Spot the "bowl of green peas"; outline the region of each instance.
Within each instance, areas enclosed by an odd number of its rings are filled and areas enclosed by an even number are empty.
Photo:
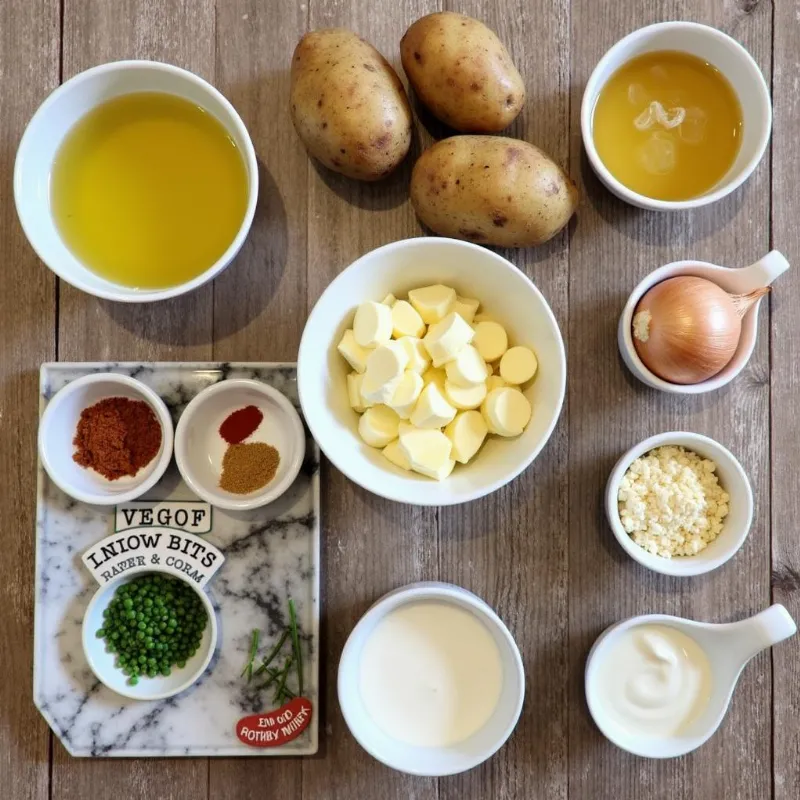
[[[187,689],[206,671],[215,650],[217,639],[217,622],[213,607],[206,593],[188,581],[170,574],[149,571],[121,577],[101,587],[90,601],[83,619],[82,640],[87,660],[96,677],[111,690],[126,697],[139,700],[157,700],[173,696]]]

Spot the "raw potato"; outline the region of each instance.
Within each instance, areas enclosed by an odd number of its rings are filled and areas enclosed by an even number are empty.
[[[402,38],[400,45],[402,64],[410,82],[422,103],[438,118],[460,132],[495,133],[508,126],[521,111],[525,98],[524,84],[507,50],[492,30],[474,18],[451,12],[441,12],[424,16],[411,25]]]
[[[410,190],[412,204],[421,221],[438,234],[502,247],[522,247],[541,244],[556,235],[568,222],[578,204],[578,189],[564,171],[543,152],[529,143],[505,137],[483,136],[455,136],[436,143],[421,155],[413,169]]]
[[[374,47],[349,30],[336,28],[310,32],[301,39],[294,52],[291,70],[291,115],[296,131],[309,153],[329,168],[352,178],[368,181],[378,180],[392,172],[406,156],[411,142],[412,117],[408,100],[400,80],[390,65]]]

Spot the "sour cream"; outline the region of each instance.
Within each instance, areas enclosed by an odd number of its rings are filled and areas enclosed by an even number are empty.
[[[386,735],[404,743],[424,747],[446,747],[464,740],[483,727],[497,706],[502,687],[502,666],[500,652],[490,631],[475,614],[452,603],[438,602],[418,602],[400,606],[386,615],[375,627],[363,647],[359,668],[359,689],[364,707],[375,723]]]
[[[708,657],[696,641],[677,629],[665,625],[645,624],[624,630],[609,647],[597,669],[594,696],[607,721],[619,728],[621,733],[636,736],[670,737],[684,733],[706,708],[711,692],[713,679]]]

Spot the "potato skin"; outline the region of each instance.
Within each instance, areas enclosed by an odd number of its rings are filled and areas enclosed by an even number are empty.
[[[422,17],[409,27],[400,43],[402,65],[414,90],[422,102],[437,118],[458,131],[470,133],[490,133],[500,131],[509,125],[521,111],[525,98],[525,86],[507,50],[495,33],[478,20],[454,12],[439,12]]]
[[[347,29],[324,29],[305,34],[294,51],[291,70],[291,117],[298,135],[310,154],[332,170],[358,180],[375,181],[391,173],[406,157],[411,141],[412,119],[411,110],[402,83],[390,65],[372,45]]]
[[[577,206],[579,197],[575,184],[553,160],[538,148],[526,142],[506,137],[484,136],[455,136],[436,143],[422,154],[413,168],[410,191],[412,205],[421,221],[438,234],[485,244],[507,247],[522,247],[541,244],[554,236],[566,225]]]

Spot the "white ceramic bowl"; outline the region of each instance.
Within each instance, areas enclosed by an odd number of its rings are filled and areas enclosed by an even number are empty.
[[[17,212],[25,235],[41,260],[60,277],[77,288],[96,296],[122,302],[146,302],[170,298],[187,292],[212,279],[227,266],[240,249],[247,235],[254,215],[258,191],[258,175],[255,151],[243,122],[229,101],[211,85],[192,73],[171,65],[148,61],[118,61],[94,67],[75,76],[53,91],[34,114],[23,135],[17,153],[14,174],[14,193]],[[51,211],[50,194],[50,178],[54,159],[61,144],[71,127],[91,109],[117,96],[148,91],[177,95],[205,109],[222,123],[236,144],[244,160],[248,177],[248,200],[245,213],[237,235],[220,258],[197,277],[178,285],[164,289],[140,290],[111,282],[89,269],[69,249],[60,237]]]
[[[207,613],[208,620],[196,653],[188,660],[183,668],[173,667],[169,676],[159,674],[153,678],[141,676],[137,685],[128,684],[129,678],[115,665],[116,655],[108,652],[104,640],[97,638],[96,633],[104,624],[103,612],[110,603],[117,588],[133,579],[137,575],[154,571],[151,566],[130,569],[122,576],[98,589],[87,607],[82,624],[82,641],[85,654],[90,667],[98,679],[110,689],[123,696],[138,700],[157,700],[173,696],[190,687],[206,670],[215,651],[218,633],[216,615],[207,594],[188,581],[183,581],[192,588],[200,598]]]
[[[385,595],[374,604],[359,621],[348,638],[341,656],[338,672],[338,699],[345,720],[353,736],[368,753],[391,768],[414,775],[427,776],[446,776],[469,770],[491,757],[507,740],[516,726],[523,704],[525,688],[524,670],[518,647],[504,623],[486,603],[471,592],[452,584],[433,582],[422,582],[399,588]],[[375,723],[364,706],[359,689],[360,660],[365,643],[376,626],[388,613],[404,604],[431,601],[451,603],[474,614],[487,627],[498,647],[503,667],[503,687],[495,711],[483,727],[467,739],[452,746],[438,748],[418,747],[395,740],[385,734]]]
[[[700,434],[676,431],[659,434],[644,440],[626,452],[615,465],[607,482],[605,503],[607,519],[615,536],[623,548],[632,558],[653,571],[676,576],[691,576],[710,572],[731,559],[744,543],[751,525],[753,513],[753,497],[749,481],[739,461],[724,447],[713,439]],[[719,535],[704,550],[693,556],[666,558],[651,554],[634,542],[621,523],[618,506],[619,485],[630,464],[637,458],[656,448],[666,445],[681,446],[715,462],[721,487],[730,495],[729,511]]]
[[[66,385],[51,398],[40,420],[38,436],[38,446],[41,463],[54,483],[64,492],[79,501],[99,505],[114,505],[134,500],[155,485],[164,473],[171,459],[173,447],[173,429],[170,414],[165,404],[155,392],[143,383],[127,376],[110,373],[96,373],[79,378]],[[93,470],[78,465],[73,458],[75,450],[73,442],[81,413],[84,409],[107,397],[123,397],[146,402],[153,410],[162,428],[162,441],[160,450],[150,463],[141,468],[135,476],[109,480]]]
[[[699,261],[679,261],[658,268],[645,277],[635,288],[629,297],[621,315],[618,327],[618,345],[621,356],[629,369],[640,381],[653,388],[670,393],[683,394],[699,394],[719,389],[734,379],[749,361],[756,343],[758,313],[762,297],[750,308],[742,319],[739,343],[731,361],[718,373],[705,381],[694,384],[674,384],[659,377],[646,367],[635,349],[632,333],[633,318],[639,301],[651,287],[669,278],[685,275],[707,278],[731,294],[745,294],[762,287],[768,286],[781,274],[789,268],[789,263],[780,252],[773,250],[757,262],[745,268],[733,269]]]
[[[747,179],[757,166],[767,147],[772,125],[772,110],[769,89],[757,64],[742,45],[718,29],[693,22],[674,21],[655,24],[636,30],[615,44],[600,60],[587,82],[581,105],[581,128],[584,145],[592,167],[605,186],[621,199],[635,206],[655,210],[684,210],[710,204],[731,193]],[[737,158],[729,171],[718,184],[702,196],[682,201],[667,201],[650,198],[628,188],[614,177],[604,165],[594,145],[592,125],[595,104],[604,85],[619,68],[636,56],[658,50],[676,50],[690,53],[712,64],[729,80],[739,99],[743,115],[743,139]]]
[[[548,441],[562,408],[566,379],[566,357],[559,327],[544,297],[527,277],[502,256],[477,245],[452,239],[423,237],[395,242],[367,253],[338,275],[323,293],[307,320],[298,357],[298,389],[303,412],[312,434],[329,460],[350,479],[377,495],[404,503],[439,506],[471,501],[497,490],[527,468]],[[512,440],[491,436],[470,464],[457,467],[450,477],[440,482],[408,472],[391,465],[379,450],[367,446],[358,435],[358,415],[350,408],[346,386],[347,364],[336,349],[345,330],[351,327],[356,307],[367,299],[379,301],[390,292],[402,297],[413,288],[437,283],[453,286],[461,296],[479,299],[486,312],[506,327],[511,344],[531,346],[539,361],[537,376],[525,392],[533,407],[532,421],[522,435]]]
[[[305,452],[305,432],[299,415],[290,401],[280,392],[268,385],[255,380],[236,379],[219,382],[200,392],[185,408],[178,422],[175,437],[175,454],[178,468],[186,484],[200,497],[215,506],[230,510],[246,510],[263,506],[277,499],[291,486],[301,468]],[[275,447],[280,455],[280,462],[274,478],[261,490],[244,495],[237,495],[223,490],[218,486],[223,457],[228,446],[219,433],[220,426],[229,414],[247,405],[256,405],[264,415],[261,425],[246,442],[265,442]]]

